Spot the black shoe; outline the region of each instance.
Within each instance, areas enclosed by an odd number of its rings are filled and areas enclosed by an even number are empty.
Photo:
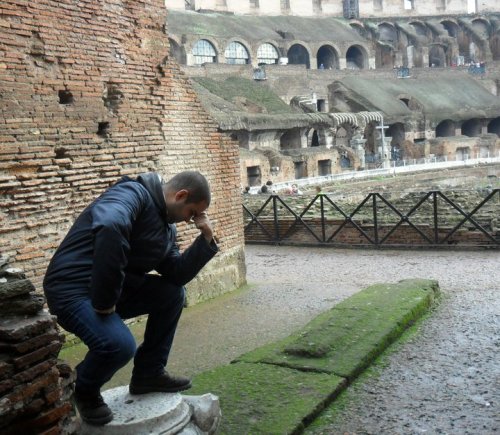
[[[83,421],[91,425],[101,426],[110,422],[113,418],[112,412],[106,403],[105,403],[101,394],[91,394],[93,395],[79,393],[75,391],[74,396],[74,401],[76,406]]]
[[[130,394],[143,394],[155,392],[167,392],[172,393],[187,390],[192,386],[190,379],[180,376],[172,376],[165,372],[157,376],[142,378],[133,375],[129,387]]]

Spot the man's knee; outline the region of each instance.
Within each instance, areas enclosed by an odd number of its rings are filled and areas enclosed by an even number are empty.
[[[131,333],[126,334],[118,334],[107,337],[99,342],[97,346],[92,349],[92,350],[100,355],[107,360],[112,360],[124,364],[133,358],[136,350],[136,345],[135,340]]]

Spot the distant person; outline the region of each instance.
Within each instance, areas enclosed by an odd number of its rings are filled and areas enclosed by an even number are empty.
[[[262,185],[260,189],[259,193],[263,194],[267,194],[268,192],[268,186],[266,185]]]
[[[93,425],[104,425],[113,419],[112,413],[100,394],[101,387],[133,357],[134,365],[129,389],[131,394],[184,391],[192,386],[188,378],[170,375],[165,369],[179,319],[185,303],[185,284],[192,280],[204,266],[218,251],[213,235],[212,225],[206,212],[210,204],[211,196],[207,180],[200,172],[186,171],[176,175],[165,183],[157,173],[145,173],[134,179],[124,177],[91,203],[78,217],[52,258],[45,276],[43,286],[49,308],[63,328],[79,337],[89,348],[84,360],[77,365],[74,400],[83,421]],[[176,243],[176,222],[193,223],[201,234],[182,254]],[[136,349],[135,339],[123,320],[148,313],[143,343]]]

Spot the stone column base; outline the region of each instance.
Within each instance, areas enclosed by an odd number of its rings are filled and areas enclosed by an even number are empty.
[[[178,393],[171,394],[167,393],[152,393],[140,395],[129,395],[128,386],[123,386],[108,390],[102,393],[104,399],[113,412],[114,417],[111,422],[103,426],[92,426],[82,421],[81,435],[97,435],[101,434],[112,435],[168,435],[209,435],[214,434],[220,422],[221,412],[218,397],[210,393],[199,396],[185,396]]]

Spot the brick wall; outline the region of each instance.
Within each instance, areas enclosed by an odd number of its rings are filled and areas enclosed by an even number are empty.
[[[161,0],[116,1],[35,0],[30,2],[3,0],[0,7],[0,251],[11,258],[12,265],[23,268],[38,287],[50,257],[79,211],[109,185],[123,175],[134,175],[151,169],[168,176],[184,169],[198,169],[206,175],[213,189],[213,201],[209,212],[214,222],[222,251],[205,272],[218,294],[241,284],[245,278],[239,190],[238,145],[220,134],[215,124],[203,110],[183,73],[168,57],[168,41],[165,31],[166,11]],[[196,230],[190,229],[180,241],[183,247],[195,236]],[[203,299],[202,288],[193,283],[193,300]]]

